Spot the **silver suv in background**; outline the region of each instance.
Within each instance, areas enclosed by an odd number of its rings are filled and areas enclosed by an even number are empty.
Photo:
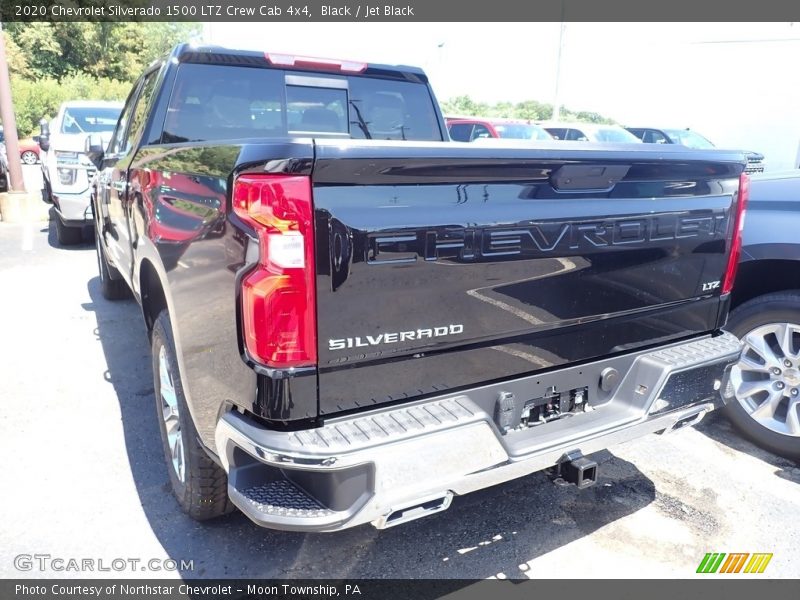
[[[695,149],[712,149],[716,146],[702,135],[688,128],[682,129],[677,128],[669,129],[646,127],[627,127],[626,129],[645,143],[670,144],[676,144]],[[747,159],[746,174],[764,173],[764,155],[758,152],[750,151],[743,151]]]
[[[544,122],[539,124],[556,139],[570,141],[585,141],[599,143],[640,143],[641,140],[620,126],[609,124],[602,124],[578,122],[574,123],[558,122]]]
[[[63,245],[73,245],[81,242],[83,226],[93,224],[90,206],[89,184],[96,171],[96,167],[84,153],[86,138],[91,134],[99,134],[106,145],[117,123],[123,104],[119,102],[90,100],[86,101],[70,101],[62,104],[55,118],[48,123],[43,121],[39,144],[41,149],[40,157],[44,181],[43,200],[54,205],[56,214],[56,230],[59,243]]]

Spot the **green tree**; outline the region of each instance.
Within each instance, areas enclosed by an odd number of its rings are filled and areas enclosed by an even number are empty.
[[[59,80],[64,77],[78,73],[83,73],[97,77],[132,82],[151,61],[166,52],[176,43],[193,39],[199,31],[199,25],[194,23],[91,22],[57,22],[53,23],[9,23],[7,28],[10,39],[25,57],[31,78],[47,77]]]
[[[4,32],[3,33],[5,44],[8,67],[12,76],[25,76],[29,69],[28,63],[24,54],[17,44],[12,40],[8,33]]]
[[[63,76],[63,70],[60,61],[62,51],[59,44],[53,35],[53,23],[31,23],[24,26],[17,23],[9,23],[8,28],[9,37],[25,57],[29,68],[29,77],[34,78],[52,76],[57,73]]]
[[[141,51],[144,64],[148,64],[166,53],[178,42],[188,42],[199,38],[201,31],[201,25],[197,23],[175,22],[154,22],[146,24],[146,44]]]
[[[477,103],[468,96],[458,96],[443,103],[442,108],[446,114],[469,116],[486,116],[490,108],[488,104],[482,103]]]
[[[41,118],[53,117],[62,101],[86,99],[125,100],[132,84],[152,61],[165,53],[178,42],[191,40],[199,34],[199,23],[86,22],[29,23],[7,23],[4,33],[12,84],[18,131],[23,136],[35,131]]]
[[[584,121],[594,123],[609,123],[613,121],[604,117],[598,113],[592,112],[581,111],[576,113],[575,114],[575,119],[580,121]]]
[[[526,100],[515,104],[505,101],[492,104],[477,102],[465,94],[442,102],[442,109],[445,115],[506,118],[512,118],[539,121],[552,119],[553,109],[552,105],[534,100]],[[605,117],[595,112],[580,111],[576,112],[563,108],[561,112],[563,120],[571,120],[596,123],[614,123],[613,119]]]

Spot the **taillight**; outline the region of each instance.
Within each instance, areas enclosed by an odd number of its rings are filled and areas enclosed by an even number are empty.
[[[242,283],[242,313],[245,344],[250,355],[259,362],[270,367],[282,369],[315,365],[317,361],[317,349],[315,303],[315,274],[313,212],[310,178],[302,176],[248,174],[239,176],[234,183],[232,199],[234,212],[257,230],[259,241],[259,262],[257,267],[245,276]]]
[[[745,222],[746,206],[749,198],[750,182],[749,174],[743,173],[740,175],[738,196],[734,221],[733,238],[728,262],[723,281],[722,290],[723,295],[732,291],[741,253],[743,228]]]

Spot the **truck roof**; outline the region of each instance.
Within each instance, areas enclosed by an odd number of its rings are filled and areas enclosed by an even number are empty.
[[[363,75],[394,78],[400,78],[427,83],[428,79],[422,68],[406,65],[392,65],[352,60],[333,59],[329,57],[313,57],[303,56],[293,53],[280,52],[269,49],[264,51],[234,49],[216,45],[198,45],[185,43],[176,46],[170,56],[181,62],[196,62],[244,66],[256,66],[316,71],[337,72],[349,75]]]

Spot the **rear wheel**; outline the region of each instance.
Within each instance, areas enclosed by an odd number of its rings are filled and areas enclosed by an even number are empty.
[[[72,227],[65,224],[60,216],[56,215],[55,219],[57,239],[60,245],[65,246],[73,246],[81,243],[82,239],[82,227]]]
[[[38,155],[34,152],[29,150],[21,153],[21,160],[24,164],[31,165],[35,164],[38,160]]]
[[[179,373],[169,317],[165,309],[156,318],[152,334],[152,353],[156,406],[163,447],[172,490],[182,509],[194,519],[204,520],[220,516],[234,509],[228,497],[226,473],[206,453],[199,440],[198,434],[187,406]]]
[[[742,340],[744,347],[740,361],[732,368],[731,379],[737,399],[726,406],[726,413],[736,428],[746,437],[758,445],[787,458],[800,460],[800,290],[766,294],[745,303],[732,312],[726,328]]]

